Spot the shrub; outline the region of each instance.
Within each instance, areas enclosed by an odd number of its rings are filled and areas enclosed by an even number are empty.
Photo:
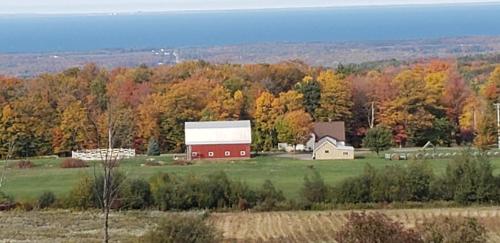
[[[33,162],[26,160],[22,160],[17,162],[16,161],[15,167],[19,169],[29,169],[34,167],[34,166]]]
[[[155,138],[151,138],[148,143],[147,154],[149,156],[159,156],[160,154],[160,150],[159,145],[156,139]]]
[[[44,193],[40,195],[37,201],[37,204],[38,208],[42,209],[47,208],[51,206],[55,203],[56,199],[54,193],[50,192],[44,192]]]
[[[151,178],[150,183],[151,190],[154,201],[159,210],[168,210],[175,207],[174,201],[172,200],[175,195],[174,193],[177,183],[178,185],[177,178],[173,175],[165,173],[161,173]]]
[[[81,168],[88,167],[88,164],[84,161],[79,159],[71,158],[67,158],[63,160],[60,166],[62,168]]]
[[[124,174],[118,171],[114,171],[109,181],[110,185],[110,197],[112,200],[110,205],[112,209],[116,209],[120,208],[124,206],[124,190],[126,182]],[[92,186],[92,199],[94,207],[102,208],[103,204],[102,203],[102,197],[104,189],[104,175],[100,174],[96,176],[91,180]]]
[[[277,206],[280,203],[285,201],[285,197],[283,196],[283,192],[280,190],[276,189],[270,180],[266,180],[262,186],[260,191],[258,193],[258,209],[260,210],[267,211],[274,210]]]
[[[310,178],[307,174],[304,178],[304,182],[302,190],[301,195],[305,202],[309,204],[327,202],[327,194],[329,190],[320,174],[315,170],[313,168],[312,172],[313,172]]]
[[[333,189],[333,202],[343,204],[347,203],[394,202],[417,201],[427,201],[431,199],[432,195],[431,187],[435,181],[434,175],[430,166],[424,162],[415,162],[410,164],[407,168],[399,166],[389,166],[380,170],[376,170],[372,167],[367,165],[363,174],[357,177],[346,179]]]
[[[126,183],[122,192],[123,203],[125,208],[136,209],[144,209],[148,207],[152,204],[152,198],[150,186],[148,182],[142,179],[134,179],[127,183]]]
[[[209,175],[206,182],[202,184],[202,190],[205,195],[200,202],[200,206],[203,208],[226,208],[230,207],[238,202],[231,201],[231,195],[232,183],[224,172],[217,172]]]
[[[475,218],[452,218],[444,217],[425,221],[417,227],[424,241],[430,243],[449,243],[453,242],[476,243],[480,243],[487,242],[486,230]]]
[[[14,203],[13,202],[13,198],[2,191],[0,191],[0,204]]]
[[[460,156],[456,157],[448,164],[444,180],[445,189],[449,191],[454,200],[460,203],[487,202],[499,201],[498,191],[496,188],[496,179],[493,175],[493,169],[487,157],[483,154],[475,155],[470,151],[464,151]]]
[[[68,198],[66,200],[66,206],[71,208],[86,209],[93,207],[96,207],[95,199],[95,193],[94,182],[92,178],[88,175],[84,175],[77,183],[68,194]]]
[[[34,208],[34,203],[30,201],[23,201],[25,202],[21,202],[16,205],[16,209],[19,209],[25,211],[32,211],[35,207]]]
[[[14,200],[13,198],[2,191],[0,191],[0,211],[10,210],[11,209],[15,207]]]
[[[245,210],[253,207],[257,204],[258,196],[256,192],[250,189],[248,185],[242,182],[237,181],[239,182],[232,182],[231,189],[231,199],[230,199],[233,206],[233,207],[237,205],[240,210]]]
[[[148,232],[143,237],[139,238],[139,242],[154,243],[160,242],[165,243],[175,243],[179,242],[186,243],[213,243],[221,241],[221,235],[213,225],[208,225],[201,217],[187,216],[171,216],[163,221],[156,227]]]
[[[390,202],[397,201],[399,202],[408,200],[410,196],[407,190],[406,183],[407,174],[407,170],[399,166],[389,166],[381,171],[377,171],[375,178],[371,187],[371,197],[374,202]]]
[[[333,188],[333,194],[334,202],[343,204],[348,203],[365,203],[372,202],[371,193],[371,188],[374,181],[377,173],[375,169],[369,165],[365,165],[364,171],[362,175],[358,177],[349,178],[343,181],[337,186]]]
[[[184,210],[197,208],[201,209],[230,208],[235,208],[240,206],[245,209],[254,206],[257,201],[257,194],[249,188],[246,184],[239,182],[234,182],[229,179],[225,173],[221,172],[220,173],[212,174],[206,178],[202,178],[192,175],[188,175],[181,178],[171,174],[162,173],[152,178],[150,182],[152,194],[156,205],[160,210],[179,209]]]
[[[366,213],[352,213],[347,217],[348,221],[335,235],[335,240],[340,243],[363,242],[373,242],[396,243],[404,242],[407,243],[418,243],[423,242],[421,239],[419,234],[412,230],[405,229],[401,223],[393,221],[383,214],[377,213],[368,214]]]
[[[366,135],[363,139],[363,146],[377,153],[377,156],[380,152],[381,151],[386,150],[390,148],[392,144],[392,132],[388,129],[381,127],[374,127],[376,128],[369,129]]]
[[[426,162],[421,162],[417,161],[409,164],[405,180],[408,193],[408,198],[405,200],[414,201],[426,201],[430,200],[432,196],[431,187],[432,183],[436,180],[431,166]]]

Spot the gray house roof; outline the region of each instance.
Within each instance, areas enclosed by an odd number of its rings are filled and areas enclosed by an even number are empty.
[[[333,122],[318,122],[314,123],[314,127],[313,131],[315,135],[317,141],[327,136],[334,138],[338,141],[345,141],[345,123],[342,121],[335,121]]]

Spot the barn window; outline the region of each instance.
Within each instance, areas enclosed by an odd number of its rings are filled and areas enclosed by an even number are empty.
[[[230,151],[225,151],[225,156],[230,156]]]
[[[192,152],[192,157],[195,157],[199,154],[197,152]]]
[[[240,151],[240,156],[245,156],[246,155],[246,151]]]
[[[327,154],[331,151],[328,150],[323,151]]]
[[[214,152],[208,152],[208,155],[209,157],[213,157],[214,156]]]

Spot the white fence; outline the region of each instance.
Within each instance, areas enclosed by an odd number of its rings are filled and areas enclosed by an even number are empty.
[[[86,161],[98,161],[106,159],[106,157],[116,159],[114,158],[121,159],[125,159],[135,157],[136,153],[135,154],[135,149],[125,149],[122,148],[118,149],[111,149],[113,150],[105,149],[94,149],[90,150],[72,151],[72,158],[80,159]]]

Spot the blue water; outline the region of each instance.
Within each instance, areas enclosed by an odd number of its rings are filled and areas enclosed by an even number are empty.
[[[484,35],[500,35],[500,4],[487,5],[423,6],[328,8],[320,9],[264,10],[204,12],[185,12],[154,14],[145,14],[78,16],[0,16],[0,52],[40,52],[63,51],[83,51],[112,48],[137,49],[167,47],[205,46],[239,44],[279,42],[327,42],[392,40]]]

